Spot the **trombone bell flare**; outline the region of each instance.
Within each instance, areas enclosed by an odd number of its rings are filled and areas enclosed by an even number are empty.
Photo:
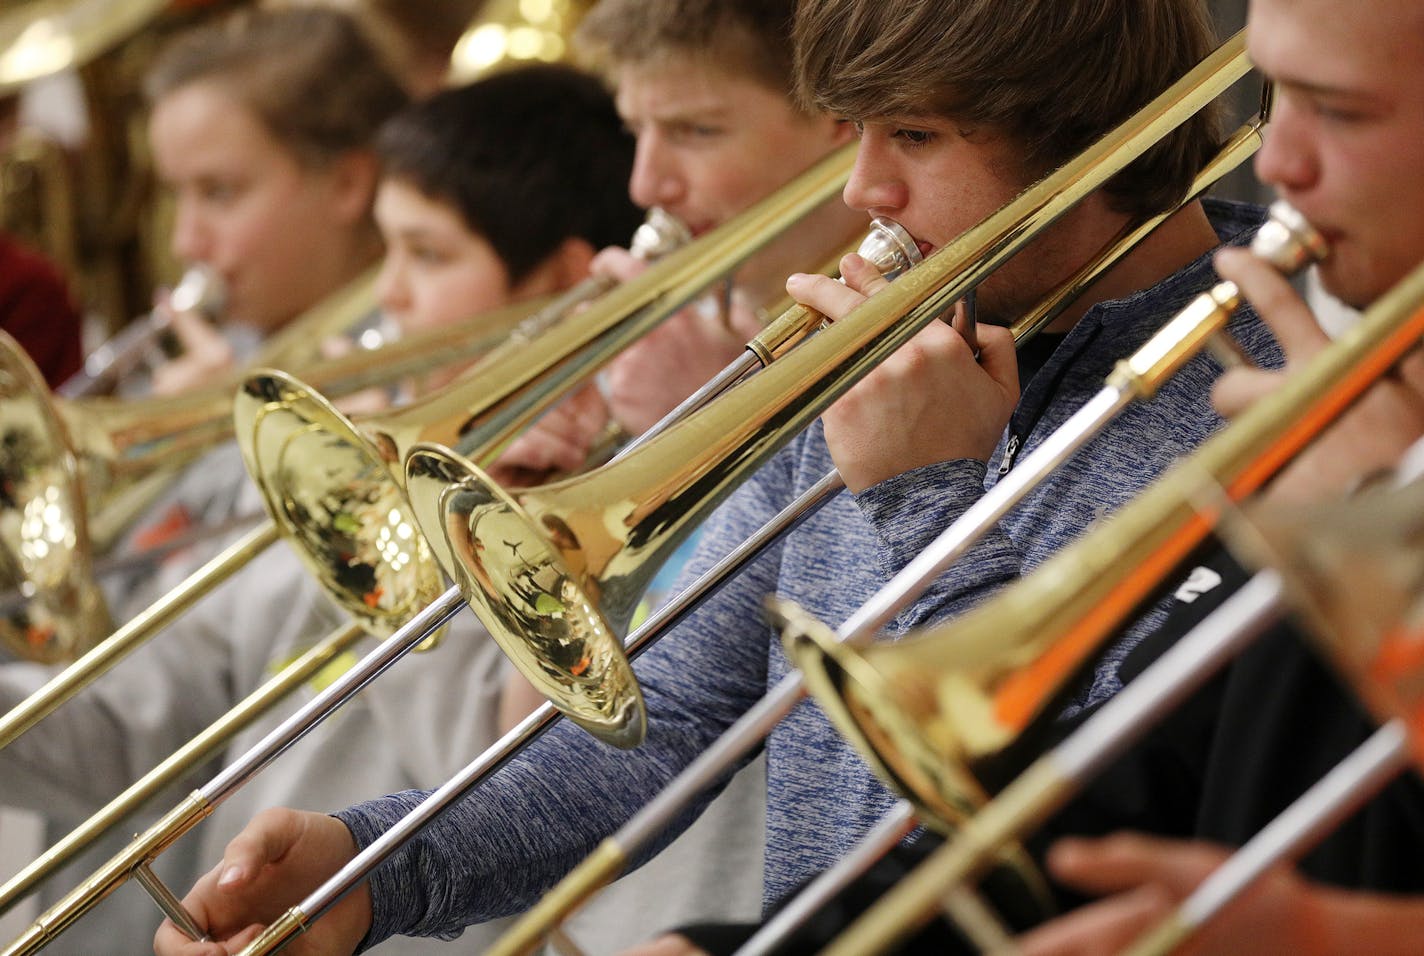
[[[238,440],[250,474],[260,487],[270,515],[296,547],[297,554],[327,590],[372,633],[387,636],[441,594],[442,582],[426,542],[413,523],[407,502],[385,466],[385,456],[327,400],[283,372],[267,371],[248,377],[235,399],[233,412]]]
[[[887,744],[924,731],[921,721],[940,716],[932,680],[915,687],[895,687],[823,623],[791,601],[769,597],[766,605],[772,625],[781,631],[784,650],[801,672],[811,694],[837,729],[881,777],[918,806],[921,818],[942,832],[951,832],[962,820],[974,814],[989,797],[978,782],[965,768],[965,758],[951,742],[961,738],[949,733],[951,759],[918,762],[902,758],[902,751]],[[983,718],[982,708],[971,694],[954,695],[955,716],[976,728],[972,732],[981,739],[1003,737],[1002,730]],[[897,707],[862,707],[859,698],[894,694]],[[857,687],[857,695],[846,693],[847,684]]]
[[[0,615],[0,642],[17,658],[45,663],[58,663],[74,659],[109,634],[110,620],[103,598],[94,581],[89,553],[81,543],[87,541],[84,506],[79,499],[80,475],[65,426],[55,413],[42,377],[21,347],[7,334],[0,330],[0,504],[0,591],[17,590],[27,599]]]
[[[468,460],[441,446],[417,445],[406,461],[407,491],[419,525],[442,543],[435,545],[463,593],[489,612],[480,616],[499,646],[524,676],[567,717],[598,738],[623,749],[638,745],[646,734],[646,708],[618,633],[627,628],[642,587],[601,586],[599,580],[567,557],[586,547],[614,551],[623,540],[615,535],[581,536],[549,509],[535,517]],[[543,528],[549,539],[529,530]]]

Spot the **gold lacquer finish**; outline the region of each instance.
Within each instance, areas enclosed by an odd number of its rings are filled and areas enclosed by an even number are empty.
[[[609,662],[608,680],[619,688],[634,686],[619,640],[641,592],[676,544],[743,479],[866,373],[927,323],[940,316],[1043,228],[1247,71],[1243,39],[1239,34],[1127,123],[823,331],[629,455],[585,476],[509,494],[471,464],[444,449],[422,445],[406,460],[410,492],[420,526],[433,535],[443,534],[462,566],[448,568],[486,627],[535,686],[569,685],[577,698],[595,696],[605,707],[598,715],[566,714],[617,746],[636,745],[646,724],[639,699],[619,701],[612,685],[592,696],[585,686],[596,663]],[[554,667],[520,645],[559,647],[563,660]]]
[[[42,377],[17,343],[8,334],[0,333],[0,491],[0,589],[16,588],[29,600],[22,606],[9,608],[0,619],[0,640],[18,658],[53,663],[71,659],[109,632],[109,617],[102,595],[93,581],[89,555],[80,543],[86,540],[85,514],[78,497],[79,477],[66,429],[54,412]]]
[[[112,858],[83,883],[64,897],[34,921],[22,935],[0,952],[0,956],[26,956],[38,952],[55,939],[86,912],[121,886],[142,866],[152,862],[172,843],[208,816],[214,808],[196,791],[132,842],[124,851]]]
[[[487,464],[528,423],[618,353],[807,214],[836,197],[848,177],[854,151],[847,146],[816,165],[781,190],[711,232],[684,246],[685,228],[670,217],[654,219],[633,238],[657,262],[635,279],[611,289],[601,280],[582,287],[529,318],[529,326],[438,392],[392,413],[354,423],[335,411],[318,393],[287,375],[263,372],[250,377],[234,406],[238,437],[248,468],[275,518],[312,549],[298,551],[343,607],[379,632],[403,622],[439,588],[440,566],[453,564],[442,540],[395,539],[377,523],[363,530],[351,507],[374,513],[391,529],[416,528],[404,499],[404,477],[396,466],[416,443],[437,441]],[[397,574],[420,583],[428,597],[417,601],[392,592],[385,579]],[[576,316],[568,319],[569,305],[594,293],[600,297]],[[310,471],[292,466],[298,461],[321,463]],[[365,540],[368,529],[383,538],[375,542]]]
[[[74,659],[111,631],[101,596],[92,579],[91,525],[116,495],[231,436],[234,378],[213,387],[172,397],[137,400],[98,398],[73,401],[53,398],[21,347],[10,336],[0,333],[0,538],[0,591],[15,590],[29,599],[23,608],[6,611],[0,621],[0,640],[18,657],[52,663]],[[309,376],[336,395],[389,382],[439,364],[490,351],[528,311],[503,308],[459,327],[422,333],[371,352],[361,351],[310,365]]]
[[[953,622],[892,643],[855,650],[823,644],[810,629],[791,634],[791,650],[821,704],[856,726],[850,739],[873,751],[891,784],[929,808],[958,799],[954,772],[944,768],[967,765],[1001,750],[1041,715],[1067,680],[1217,522],[1219,501],[1238,500],[1256,490],[1385,371],[1416,345],[1424,331],[1424,270],[1421,266],[1372,308],[1362,321],[1272,395],[1264,398],[1127,506],[997,597]]]

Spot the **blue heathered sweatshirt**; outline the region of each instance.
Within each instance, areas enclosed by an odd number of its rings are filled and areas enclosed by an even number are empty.
[[[375,917],[368,945],[394,934],[452,935],[468,924],[523,910],[660,789],[790,669],[777,635],[762,619],[762,598],[771,592],[796,601],[832,626],[846,619],[993,484],[1011,446],[1022,457],[1100,389],[1114,361],[1132,352],[1188,301],[1216,281],[1207,255],[1155,286],[1125,299],[1097,304],[1077,323],[1029,383],[990,463],[961,459],[915,469],[852,496],[845,493],[769,552],[635,663],[650,715],[647,742],[632,752],[610,749],[565,722],[558,725],[378,869],[371,878]],[[889,637],[958,614],[1037,566],[1097,518],[1124,503],[1223,424],[1209,405],[1209,389],[1221,368],[1205,355],[1189,363],[1152,401],[1133,405],[1087,448],[1058,471],[894,622]],[[888,810],[894,799],[810,702],[804,700],[768,739],[765,898],[773,900],[834,861]],[[708,522],[684,583],[737,544],[833,467],[818,423],[760,469]],[[338,814],[364,847],[425,796],[409,791],[350,808]],[[1244,243],[1263,217],[1257,208],[1209,201],[1207,211],[1223,242]],[[1247,354],[1267,368],[1282,361],[1271,334],[1245,309],[1229,326]],[[1159,611],[1141,620],[1099,670],[1090,696],[1096,699],[1116,690],[1116,660],[1158,621]]]

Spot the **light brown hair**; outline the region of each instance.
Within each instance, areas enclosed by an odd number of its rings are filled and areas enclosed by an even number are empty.
[[[600,66],[642,64],[691,55],[716,64],[735,75],[743,75],[789,97],[792,89],[792,23],[796,0],[601,0],[581,21],[574,38],[583,53]]]
[[[409,101],[404,91],[383,65],[353,20],[335,9],[316,7],[293,7],[274,10],[249,10],[180,35],[160,55],[146,76],[144,90],[151,105],[180,89],[199,82],[214,82],[252,111],[271,135],[305,165],[319,167],[354,149],[370,149],[380,125]]]
[[[1036,179],[1077,154],[1196,65],[1216,45],[1210,18],[1200,0],[910,0],[889,4],[876,0],[800,0],[795,31],[797,95],[816,107],[857,119],[921,115],[945,116],[970,129],[982,125],[1008,137],[1021,151],[1025,178]],[[1216,109],[1197,114],[1104,187],[1115,210],[1143,216],[1161,211],[1183,196],[1192,178],[1219,146]]]

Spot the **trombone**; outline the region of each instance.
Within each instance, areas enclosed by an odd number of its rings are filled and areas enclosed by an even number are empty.
[[[283,373],[267,371],[249,377],[233,408],[242,455],[275,521],[301,546],[298,554],[341,606],[385,634],[438,595],[442,574],[429,552],[443,543],[419,534],[404,497],[405,478],[392,466],[420,441],[456,442],[463,451],[485,461],[492,459],[513,436],[572,387],[803,217],[838,195],[849,176],[854,146],[838,149],[769,197],[686,246],[666,254],[643,274],[609,291],[574,320],[551,325],[532,341],[516,339],[491,353],[439,392],[393,413],[353,424],[312,388]]]
[[[673,439],[715,449],[665,483],[666,490],[696,486],[697,501],[689,506],[695,514],[707,498],[715,498],[791,431],[818,413],[817,402],[829,402],[861,372],[964,294],[981,276],[1026,243],[1034,228],[1050,221],[1072,202],[1062,193],[1086,194],[1156,139],[1152,128],[1168,102],[1189,113],[1246,71],[1239,38],[1083,157],[1036,187],[856,310],[858,314],[838,322],[682,423],[676,431],[656,438],[636,453],[587,477],[551,486],[562,491],[587,482],[615,486],[614,500],[634,502],[628,514],[658,518],[675,531],[693,518],[661,507],[672,495],[645,501],[622,480],[629,465],[663,451],[667,459],[686,458],[686,446],[674,447]],[[325,884],[269,927],[247,952],[265,952],[289,940],[369,874],[397,846],[466,791],[469,777],[463,771]],[[407,464],[409,485],[418,513],[434,504],[437,517],[452,516],[442,527],[463,536],[460,499],[486,493],[468,481],[452,486],[440,480],[441,461],[465,467],[450,452],[414,452]],[[593,561],[617,552],[616,542],[586,547],[585,576],[562,575],[554,584],[569,586],[567,595],[545,585],[530,601],[538,612],[538,595],[548,598],[542,614],[551,619],[550,602],[572,621],[575,612],[560,598],[573,596],[579,581],[596,583],[590,590],[620,602],[635,590],[640,568],[620,566],[617,574],[603,574]],[[664,529],[638,528],[638,556],[651,563],[670,538]],[[572,524],[541,506],[541,514],[574,541],[596,521]],[[566,655],[587,675],[597,655],[575,651]],[[805,408],[793,408],[789,397],[805,390],[817,395]],[[576,611],[579,629],[596,613],[592,599]],[[725,435],[705,425],[714,414],[723,420]],[[601,677],[595,672],[583,683],[597,690]],[[770,419],[781,434],[759,432]],[[596,493],[579,488],[588,500],[598,501]],[[431,528],[430,515],[421,515],[422,527]],[[612,515],[607,524],[616,526],[623,516]],[[898,318],[901,328],[885,331]],[[425,464],[436,465],[423,476]]]
[[[199,264],[188,268],[171,291],[169,309],[154,309],[88,353],[80,370],[56,388],[56,394],[69,400],[109,391],[143,362],[165,332],[170,328],[173,312],[191,312],[214,320],[225,307],[226,291],[220,276],[209,267]]]
[[[1372,307],[1358,325],[1116,515],[1045,563],[1036,573],[960,619],[895,643],[860,649],[845,647],[819,625],[802,626],[788,635],[789,650],[823,709],[890,784],[920,806],[935,808],[955,799],[964,764],[1002,750],[1035,720],[1099,644],[1215,524],[1221,506],[1211,495],[1237,500],[1253,492],[1414,346],[1424,331],[1424,273],[1421,266]],[[924,924],[947,877],[971,876],[992,849],[1016,838],[1058,807],[1077,778],[1048,755],[962,825],[954,839],[837,942],[837,953],[867,952],[897,940]],[[955,683],[954,712],[939,707],[942,681]]]
[[[277,539],[277,527],[269,521],[251,530],[145,610],[109,635],[86,547],[84,493],[94,472],[145,468],[173,446],[185,448],[222,436],[230,425],[231,394],[227,386],[162,401],[117,402],[101,398],[76,404],[49,402],[36,370],[12,340],[0,333],[0,441],[9,453],[0,456],[0,472],[10,493],[6,502],[31,520],[0,521],[0,561],[11,586],[29,599],[19,606],[8,602],[0,614],[0,636],[17,655],[45,662],[58,662],[83,652],[77,661],[0,719],[0,748],[6,745],[142,643]],[[358,352],[320,363],[310,370],[313,377],[344,393],[428,369],[433,354],[443,362],[486,352],[529,313],[530,303],[516,303],[459,327],[421,332],[372,352]]]
[[[1222,330],[1239,298],[1235,289],[1224,283],[1193,302],[1129,358],[1122,360],[1101,394],[1027,456],[840,628],[836,639],[859,645],[888,623],[1045,477],[1099,432],[1129,401],[1152,398],[1160,384]],[[510,931],[508,946],[498,952],[523,951],[597,889],[618,875],[630,856],[684,810],[690,800],[747,755],[804,695],[804,684],[794,673],[782,681],[713,745],[565,880],[569,892],[552,894],[560,903],[540,906]],[[1319,239],[1290,207],[1279,207],[1252,243],[1257,252],[1287,272],[1295,271],[1324,250]],[[1229,143],[1193,186],[1192,196],[1246,157],[1260,141],[1254,121]],[[1043,324],[1066,303],[1062,291],[1014,328]],[[892,845],[908,828],[912,818],[907,808],[878,830]],[[941,827],[950,827],[973,803],[966,792],[965,801],[932,820]],[[1120,254],[1133,237],[1127,236],[1108,252]],[[630,641],[630,651],[641,647],[642,628]],[[1089,280],[1077,276],[1066,285],[1081,288]],[[1132,235],[1148,232],[1156,222],[1143,223]]]
[[[519,403],[552,402],[563,382],[573,378],[568,369],[586,369],[617,348],[616,340],[630,340],[693,298],[710,279],[727,272],[803,214],[838,194],[854,158],[850,147],[833,154],[773,196],[604,297],[624,305],[596,304],[575,322],[558,324],[536,336],[518,335],[508,348],[497,350],[475,367],[499,376],[493,389],[486,374],[478,406],[495,420],[494,429],[509,433],[537,410]],[[458,592],[452,590],[420,612],[338,682],[276,730],[224,774],[172,812],[40,920],[25,939],[16,943],[19,952],[43,945],[132,875],[143,874],[149,861],[209,813],[213,806],[388,666],[415,647],[459,609]],[[267,422],[284,408],[257,403],[252,418]],[[172,911],[172,896],[155,883],[149,891]],[[380,610],[362,603],[361,619],[381,623]],[[434,403],[447,417],[465,396]],[[543,313],[531,320],[536,328],[546,328],[550,316]],[[590,357],[576,351],[592,342],[597,355]],[[633,324],[626,323],[619,311],[633,311]],[[466,406],[454,428],[472,414]],[[310,432],[302,426],[295,437]],[[201,571],[189,581],[205,577]],[[263,382],[280,376],[273,372]]]

